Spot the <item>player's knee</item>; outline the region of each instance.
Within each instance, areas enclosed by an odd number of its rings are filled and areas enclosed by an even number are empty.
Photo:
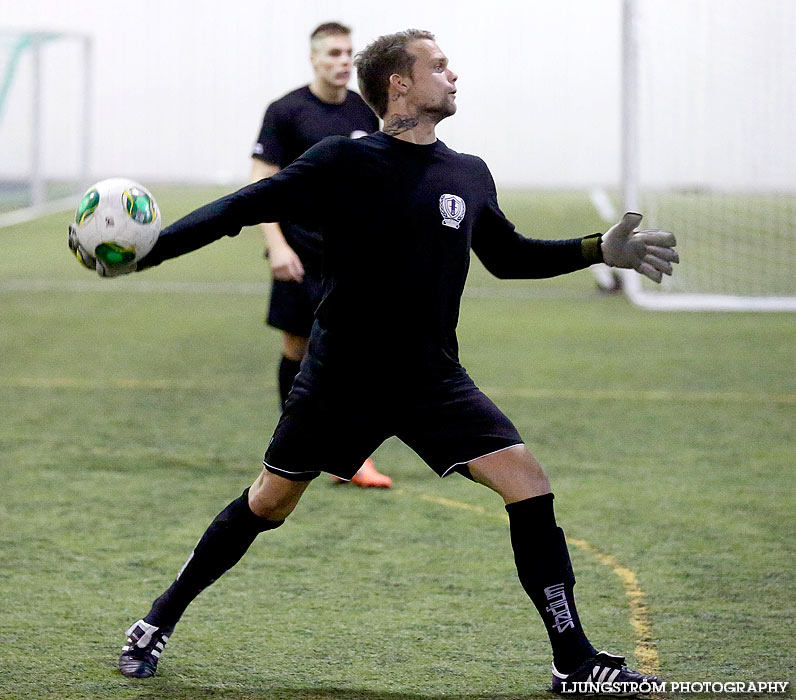
[[[470,473],[475,480],[500,494],[507,503],[550,492],[550,483],[542,466],[524,445],[519,445],[470,462],[468,466]]]
[[[516,454],[517,464],[517,468],[533,478],[544,479],[548,479],[544,469],[529,450],[523,444]]]
[[[293,481],[274,474],[264,469],[249,489],[248,496],[248,501],[251,511],[259,517],[273,521],[280,521],[286,519],[294,509],[310,482],[306,481]]]
[[[520,444],[494,453],[470,462],[469,466],[472,472],[494,474],[523,475],[541,478],[546,476],[543,467],[535,458],[525,445]]]
[[[283,335],[282,354],[289,359],[296,361],[301,361],[306,353],[308,346],[308,339],[304,337],[285,332]]]

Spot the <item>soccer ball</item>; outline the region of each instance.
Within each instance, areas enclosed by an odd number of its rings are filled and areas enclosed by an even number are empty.
[[[129,264],[138,261],[151,251],[157,240],[161,226],[161,215],[155,199],[148,190],[136,182],[125,178],[114,178],[101,181],[89,188],[83,196],[75,214],[74,228],[79,244],[89,254],[109,266]]]

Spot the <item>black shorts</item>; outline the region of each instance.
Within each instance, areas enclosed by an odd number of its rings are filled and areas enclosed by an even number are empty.
[[[322,298],[322,281],[320,275],[305,269],[304,279],[300,282],[273,280],[266,323],[275,328],[303,338],[309,338],[315,311]]]
[[[463,371],[456,377],[415,387],[411,390],[376,391],[371,387],[357,391],[334,382],[325,383],[312,378],[304,363],[297,377],[264,458],[264,466],[275,474],[297,481],[311,480],[324,471],[344,479],[351,479],[363,463],[387,437],[396,436],[411,448],[442,478],[475,459],[524,443],[514,425]]]

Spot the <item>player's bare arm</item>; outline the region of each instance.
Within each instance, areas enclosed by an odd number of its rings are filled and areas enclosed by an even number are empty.
[[[274,278],[278,280],[300,282],[304,275],[304,268],[299,257],[287,242],[279,224],[270,222],[260,224]],[[273,176],[279,169],[278,165],[256,158],[252,158],[250,178],[251,183]]]

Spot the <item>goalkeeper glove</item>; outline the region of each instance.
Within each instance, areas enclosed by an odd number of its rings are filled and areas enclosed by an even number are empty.
[[[70,249],[81,264],[92,271],[96,271],[99,276],[104,277],[115,277],[137,271],[137,263],[135,262],[125,264],[111,265],[105,263],[89,253],[78,241],[77,234],[75,227],[71,223],[69,227],[68,244]]]
[[[636,231],[642,219],[642,214],[627,212],[619,223],[610,228],[601,238],[601,248],[604,262],[608,265],[614,267],[633,269],[657,283],[661,282],[662,274],[672,275],[672,263],[679,263],[679,257],[674,248],[677,242],[673,233],[656,229]]]

